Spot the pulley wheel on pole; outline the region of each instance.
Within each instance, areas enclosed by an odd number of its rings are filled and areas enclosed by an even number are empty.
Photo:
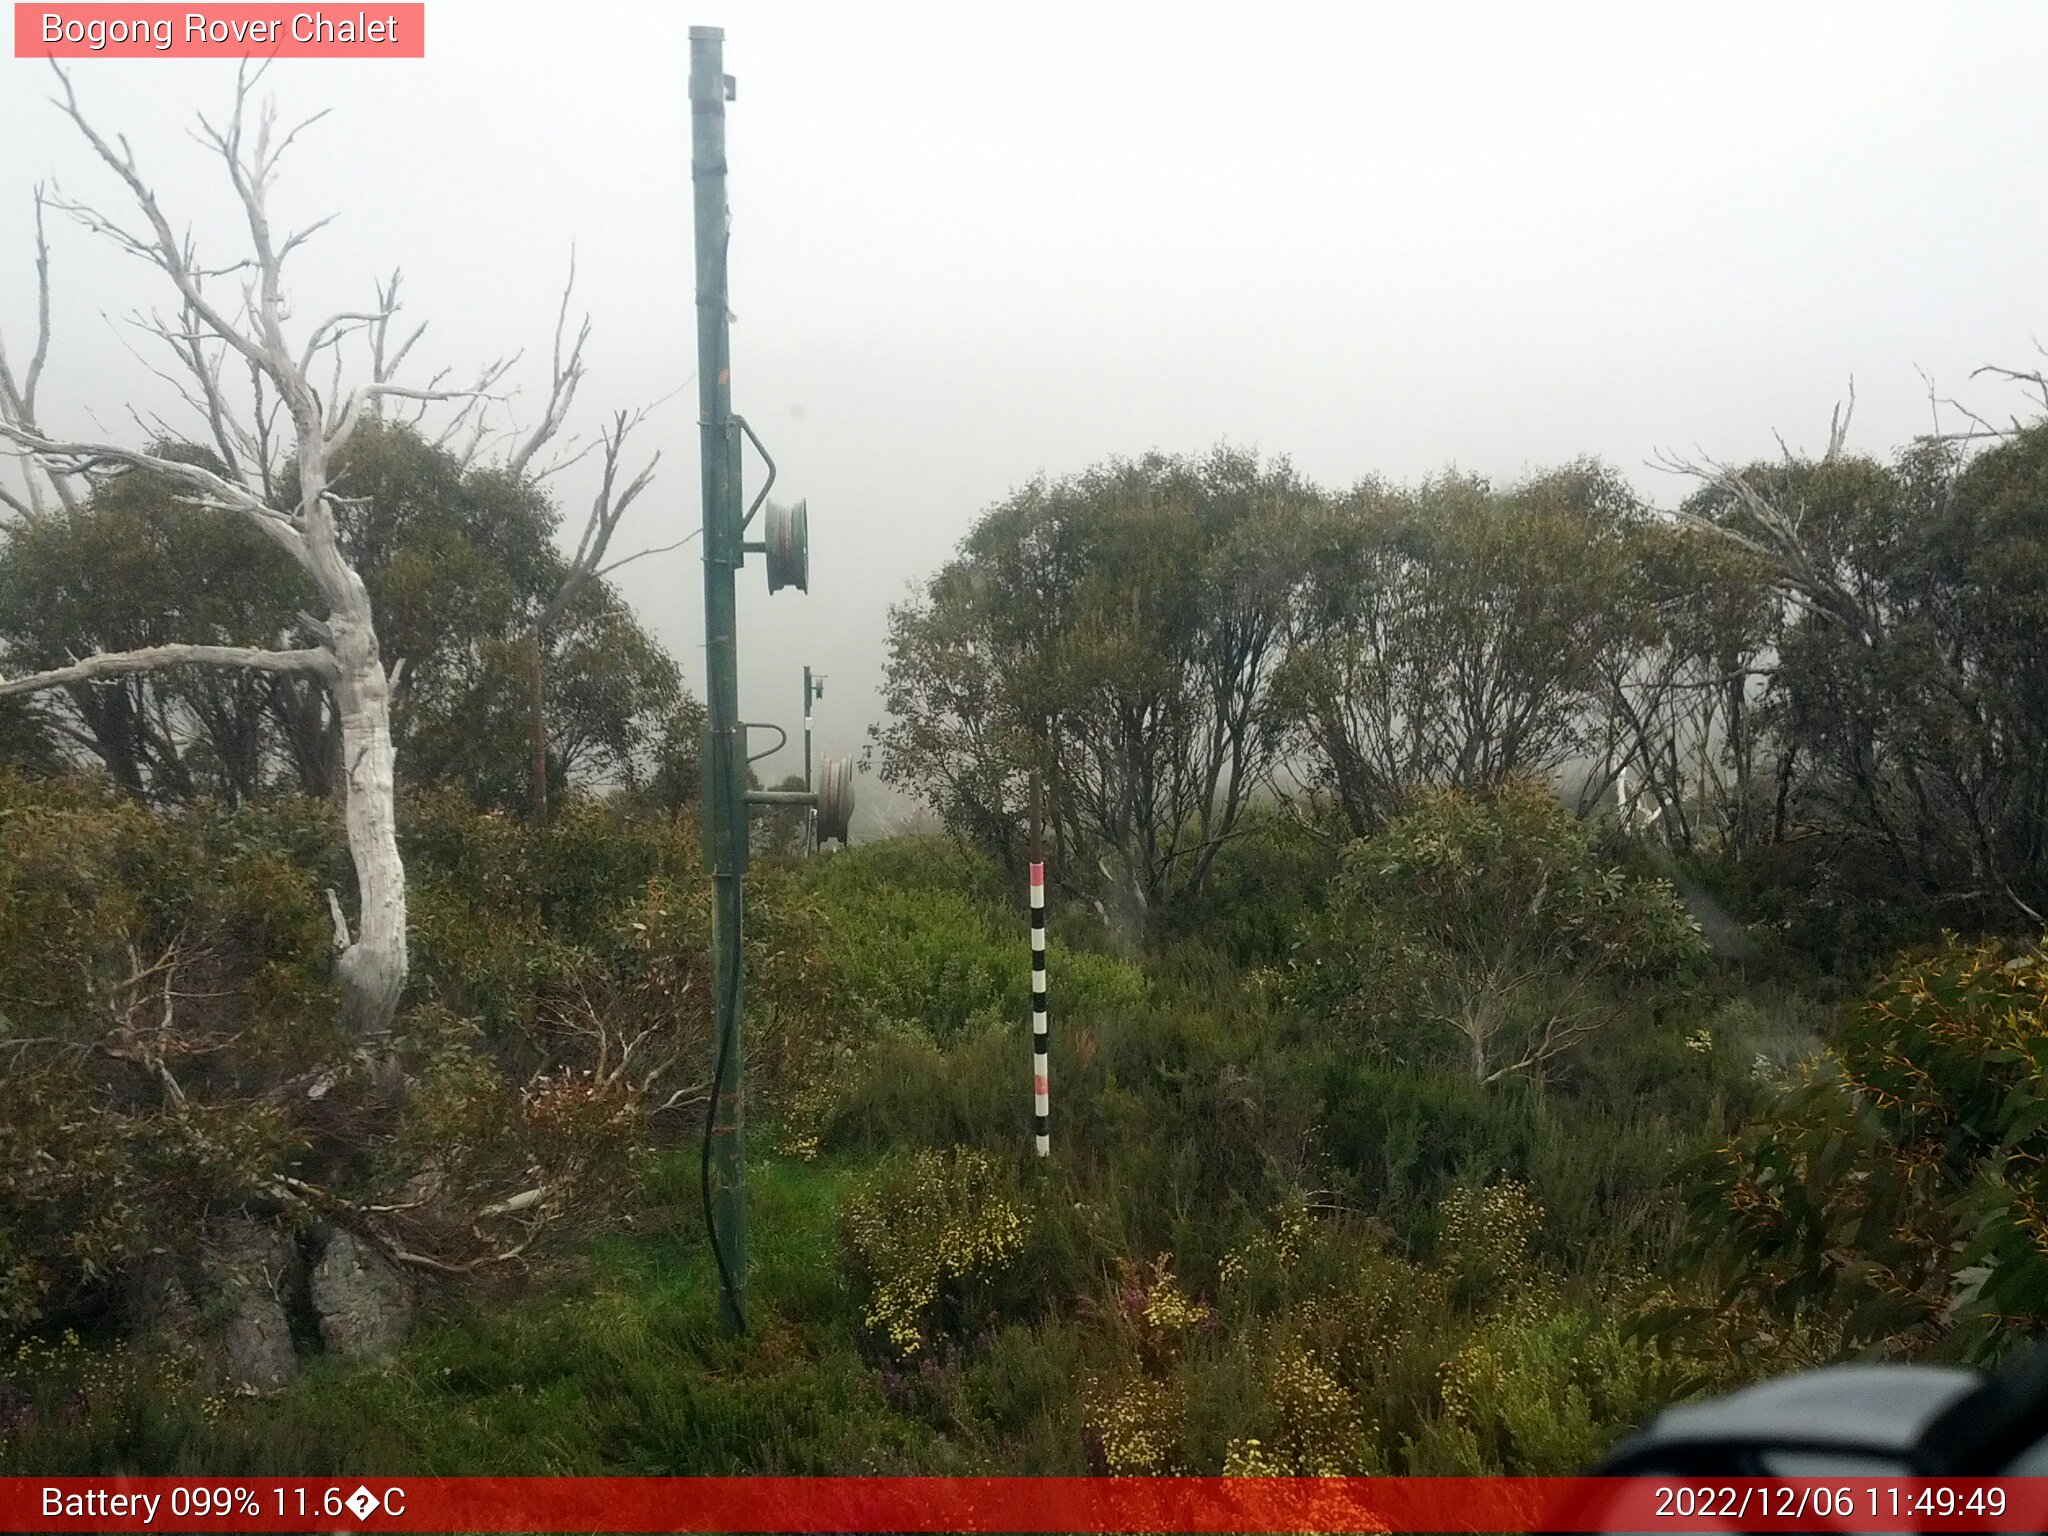
[[[808,533],[807,502],[799,501],[794,507],[784,508],[771,503],[765,509],[765,549],[768,589],[772,593],[791,585],[800,591],[807,591],[808,573]]]
[[[820,842],[835,839],[844,844],[849,843],[850,823],[855,801],[852,767],[849,761],[827,758],[822,761],[817,796],[817,835]]]

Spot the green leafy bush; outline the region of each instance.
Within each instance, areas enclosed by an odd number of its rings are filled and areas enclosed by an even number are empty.
[[[1378,835],[1348,847],[1330,911],[1297,958],[1291,995],[1296,1003],[1373,1042],[1396,1058],[1459,1065],[1480,1083],[1555,1071],[1576,1047],[1623,1012],[1631,991],[1704,959],[1707,946],[1668,882],[1630,873],[1603,855],[1593,833],[1540,784],[1511,783],[1491,792],[1432,791]]]
[[[908,839],[869,845],[814,862],[802,875],[824,929],[814,939],[831,970],[835,1003],[863,1029],[880,1024],[909,1025],[943,1039],[993,1019],[1019,1020],[1028,1018],[1030,962],[1027,914],[1020,898],[1007,912],[993,895],[1001,887],[990,865],[942,839]],[[1069,947],[1055,932],[1049,944],[1048,965],[1057,1016],[1084,1020],[1137,1007],[1149,992],[1147,980],[1138,968],[1102,953]]]
[[[1553,1303],[1510,1309],[1484,1321],[1443,1365],[1440,1381],[1445,1416],[1416,1471],[1476,1475],[1510,1470],[1519,1475],[1568,1475],[1586,1470],[1615,1438],[1615,1426],[1641,1423],[1671,1399],[1672,1375],[1654,1345],[1628,1333],[1621,1318],[1598,1319],[1581,1308]]]
[[[1821,1057],[1798,1072],[1776,1111],[1757,1129],[1738,1138],[1704,1167],[1694,1202],[1701,1247],[1721,1265],[1732,1298],[1754,1313],[1839,1334],[1846,1343],[1907,1350],[1933,1344],[1974,1359],[1992,1356],[2048,1324],[2048,1253],[2040,1214],[2048,1204],[2048,957],[2041,949],[1951,940],[1931,955],[1904,963],[1846,1015]]]
[[[412,890],[414,972],[392,1045],[404,1084],[397,1091],[342,1029],[331,986],[332,932],[324,891],[351,884],[335,805],[289,797],[231,810],[205,803],[165,816],[88,779],[0,779],[0,1073],[0,1327],[107,1312],[139,1256],[187,1248],[208,1215],[245,1210],[294,1227],[334,1221],[368,1226],[390,1245],[459,1269],[483,1254],[602,1228],[636,1198],[635,1168],[694,1127],[709,1044],[707,885],[688,826],[571,798],[543,830],[440,790],[404,802],[400,830]],[[773,1097],[782,1033],[801,1032],[803,957],[790,958],[772,900],[750,933],[761,980],[759,1079]],[[478,1223],[478,1211],[518,1196],[517,1209]]]
[[[1321,910],[1338,862],[1330,842],[1267,809],[1247,811],[1238,836],[1219,846],[1205,886],[1167,914],[1173,932],[1198,937],[1219,950],[1236,968],[1284,965],[1305,930]]]

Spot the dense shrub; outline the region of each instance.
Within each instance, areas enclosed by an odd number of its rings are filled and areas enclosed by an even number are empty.
[[[298,1167],[310,1130],[296,1110],[318,1072],[349,1071],[326,982],[331,952],[316,859],[297,858],[298,845],[325,843],[330,829],[317,811],[296,805],[228,816],[202,806],[179,820],[161,818],[87,780],[28,781],[0,775],[0,818],[8,856],[0,862],[0,1127],[0,1328],[66,1312],[100,1294],[136,1255],[184,1240],[197,1210],[271,1196],[275,1178]]]
[[[1937,941],[1943,928],[1989,912],[1973,913],[1952,898],[1936,898],[1873,847],[1824,829],[1800,838],[1689,861],[1689,871],[1739,915],[1761,951],[1749,968],[1758,975],[1773,975],[1807,987],[1822,986],[1833,996],[1860,996],[1904,949]]]
[[[804,991],[803,1037],[788,1044],[803,1057],[784,1116],[788,1143],[804,1151],[905,1148],[1000,1143],[1026,1131],[1029,1113],[1030,955],[1026,915],[1020,903],[1006,912],[999,899],[1002,883],[988,862],[943,838],[913,838],[862,846],[788,871],[770,885],[788,944],[808,957],[808,989],[784,985],[785,997]],[[1134,964],[1054,938],[1048,952],[1056,1073],[1146,1011],[1154,988]]]
[[[270,1185],[290,1177],[333,1219],[355,1203],[424,1204],[378,1223],[411,1251],[461,1269],[502,1251],[579,1267],[579,1279],[514,1301],[447,1288],[446,1313],[389,1373],[331,1370],[260,1415],[196,1394],[123,1354],[67,1345],[1,1390],[38,1406],[0,1439],[0,1463],[94,1465],[121,1450],[143,1468],[328,1465],[341,1458],[453,1472],[532,1466],[564,1471],[1570,1472],[1668,1400],[1841,1346],[1817,1303],[1744,1348],[1779,1271],[1759,1272],[1719,1330],[1675,1327],[1707,1299],[1668,1263],[1679,1211],[1673,1172],[1770,1100],[1802,1054],[1812,1021],[1797,997],[1679,985],[1670,950],[1596,974],[1601,1047],[1486,1084],[1429,1036],[1352,933],[1395,933],[1470,967],[1423,902],[1482,916],[1494,901],[1533,902],[1564,965],[1661,932],[1668,895],[1550,802],[1448,801],[1352,852],[1331,904],[1305,890],[1295,916],[1188,922],[1139,966],[1059,941],[1053,953],[1053,1157],[1030,1155],[1028,952],[1021,906],[994,868],[944,843],[905,839],[808,861],[759,860],[749,887],[747,1019],[759,1213],[748,1339],[718,1338],[712,1270],[696,1224],[695,1139],[708,1059],[707,885],[689,825],[572,798],[543,830],[444,792],[407,801],[401,827],[414,892],[416,969],[398,1040],[410,1086],[381,1108],[331,1039],[323,884],[347,885],[331,814],[320,804],[161,819],[88,789],[14,783],[0,817],[24,858],[0,868],[0,1008],[22,1061],[92,1063],[67,1091],[104,1151],[0,1169],[0,1268],[17,1321],[51,1305],[96,1317],[139,1243],[222,1210],[292,1210]],[[1899,1053],[1941,1083],[1900,1143],[1979,1148],[1951,1182],[1958,1218],[1926,1243],[1973,1238],[1985,1297],[2030,1280],[2016,1219],[2031,1145],[1997,1113],[2033,1090],[2017,1050],[2039,1034],[2039,974],[2001,959],[1968,972],[1975,1034],[1935,1016],[1870,1043],[1872,1064]],[[187,1100],[175,1109],[147,1066],[72,1049],[37,1058],[26,1025],[107,1039],[104,996],[85,975],[127,977],[126,933],[186,932],[236,961],[178,1021],[238,1020],[242,1033],[174,1071]],[[69,1150],[63,1125],[12,1095],[0,1105],[6,1148]],[[1218,879],[1319,880],[1313,856],[1249,848]],[[1285,931],[1308,921],[1307,964],[1354,968],[1337,991],[1272,969]],[[266,1120],[265,1086],[335,1076],[318,1101],[286,1095]],[[79,1423],[52,1412],[68,1371],[95,1394]],[[1913,1104],[1913,1084],[1867,1074],[1871,1092]],[[20,936],[49,928],[72,948],[41,951]],[[534,1202],[477,1219],[527,1189]]]
[[[1682,1390],[1677,1364],[1624,1326],[1647,1292],[1614,1283],[1591,1289],[1542,1254],[1543,1212],[1522,1186],[1504,1183],[1456,1193],[1435,1215],[1444,1237],[1426,1258],[1390,1249],[1383,1234],[1343,1211],[1286,1201],[1248,1233],[1215,1273],[1213,1300],[1180,1280],[1164,1255],[1145,1267],[1124,1266],[1110,1295],[1089,1308],[1099,1322],[1098,1368],[1083,1399],[1099,1468],[1283,1476],[1385,1473],[1556,1473],[1582,1469],[1627,1424],[1640,1421]]]
[[[1397,1060],[1459,1066],[1481,1083],[1556,1072],[1574,1049],[1625,1011],[1632,996],[1705,958],[1706,948],[1695,925],[1667,881],[1630,872],[1602,852],[1594,833],[1540,784],[1511,783],[1491,792],[1432,791],[1377,835],[1348,847],[1331,908],[1294,964],[1293,999]]]
[[[1264,808],[1245,814],[1239,835],[1218,848],[1206,887],[1170,913],[1170,933],[1200,938],[1226,956],[1235,968],[1283,965],[1324,903],[1326,890],[1337,870],[1336,843],[1320,829],[1305,829],[1274,810]]]
[[[634,1170],[693,1130],[704,1103],[709,1036],[707,884],[689,825],[572,797],[542,829],[442,790],[404,803],[400,834],[412,892],[414,970],[392,1048],[402,1087],[342,1033],[331,990],[331,929],[324,890],[350,887],[337,813],[329,802],[284,798],[229,811],[205,803],[165,816],[88,780],[0,778],[0,1073],[0,1327],[105,1310],[140,1255],[184,1249],[209,1215],[244,1210],[294,1226],[336,1221],[366,1229],[394,1249],[454,1270],[609,1225],[637,1198]],[[818,996],[813,934],[793,945],[772,888],[749,929],[756,1069],[771,1103],[808,1046],[806,1024]]]
[[[1030,959],[1026,913],[1021,899],[1005,911],[993,865],[944,839],[922,838],[872,844],[814,862],[800,876],[824,929],[813,938],[830,970],[835,1004],[864,1029],[878,1025],[909,1026],[943,1039],[994,1019],[1028,1020]],[[1047,955],[1058,1016],[1082,1020],[1132,1009],[1148,995],[1146,977],[1133,966],[1092,950],[1071,948],[1055,931]]]
[[[1703,1247],[1723,1265],[1732,1298],[1750,1308],[1859,1344],[1906,1350],[1933,1344],[1970,1357],[1991,1356],[2048,1324],[2048,1257],[2040,1215],[2048,1196],[2048,960],[2040,948],[1951,941],[1935,953],[1903,964],[1846,1015],[1822,1056],[1798,1072],[1778,1107],[1760,1127],[1736,1139],[1705,1168],[1695,1207]]]

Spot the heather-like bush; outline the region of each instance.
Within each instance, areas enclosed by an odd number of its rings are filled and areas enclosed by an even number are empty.
[[[886,1165],[847,1200],[841,1216],[849,1250],[869,1289],[864,1320],[898,1356],[911,1356],[925,1347],[927,1330],[946,1295],[958,1298],[961,1286],[996,1275],[1023,1251],[1027,1214],[989,1155],[967,1147],[946,1153],[926,1149]]]
[[[1002,885],[988,864],[941,839],[909,839],[860,847],[812,863],[795,882],[810,893],[822,929],[812,937],[832,980],[833,1003],[864,1029],[877,1024],[909,1025],[943,1040],[989,1020],[1027,1018],[1030,957],[1026,911],[1020,899],[1006,911],[998,897]],[[1142,971],[1122,960],[1067,944],[1055,923],[1048,958],[1055,1010],[1062,1019],[1085,1020],[1136,1008],[1151,990]]]

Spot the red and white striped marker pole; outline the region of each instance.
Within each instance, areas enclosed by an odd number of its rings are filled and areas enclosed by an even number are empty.
[[[1041,783],[1035,770],[1031,782],[1031,805],[1029,871],[1033,1053],[1033,1120],[1036,1154],[1043,1158],[1049,1154],[1049,1030],[1047,1001],[1045,884],[1041,826]]]

